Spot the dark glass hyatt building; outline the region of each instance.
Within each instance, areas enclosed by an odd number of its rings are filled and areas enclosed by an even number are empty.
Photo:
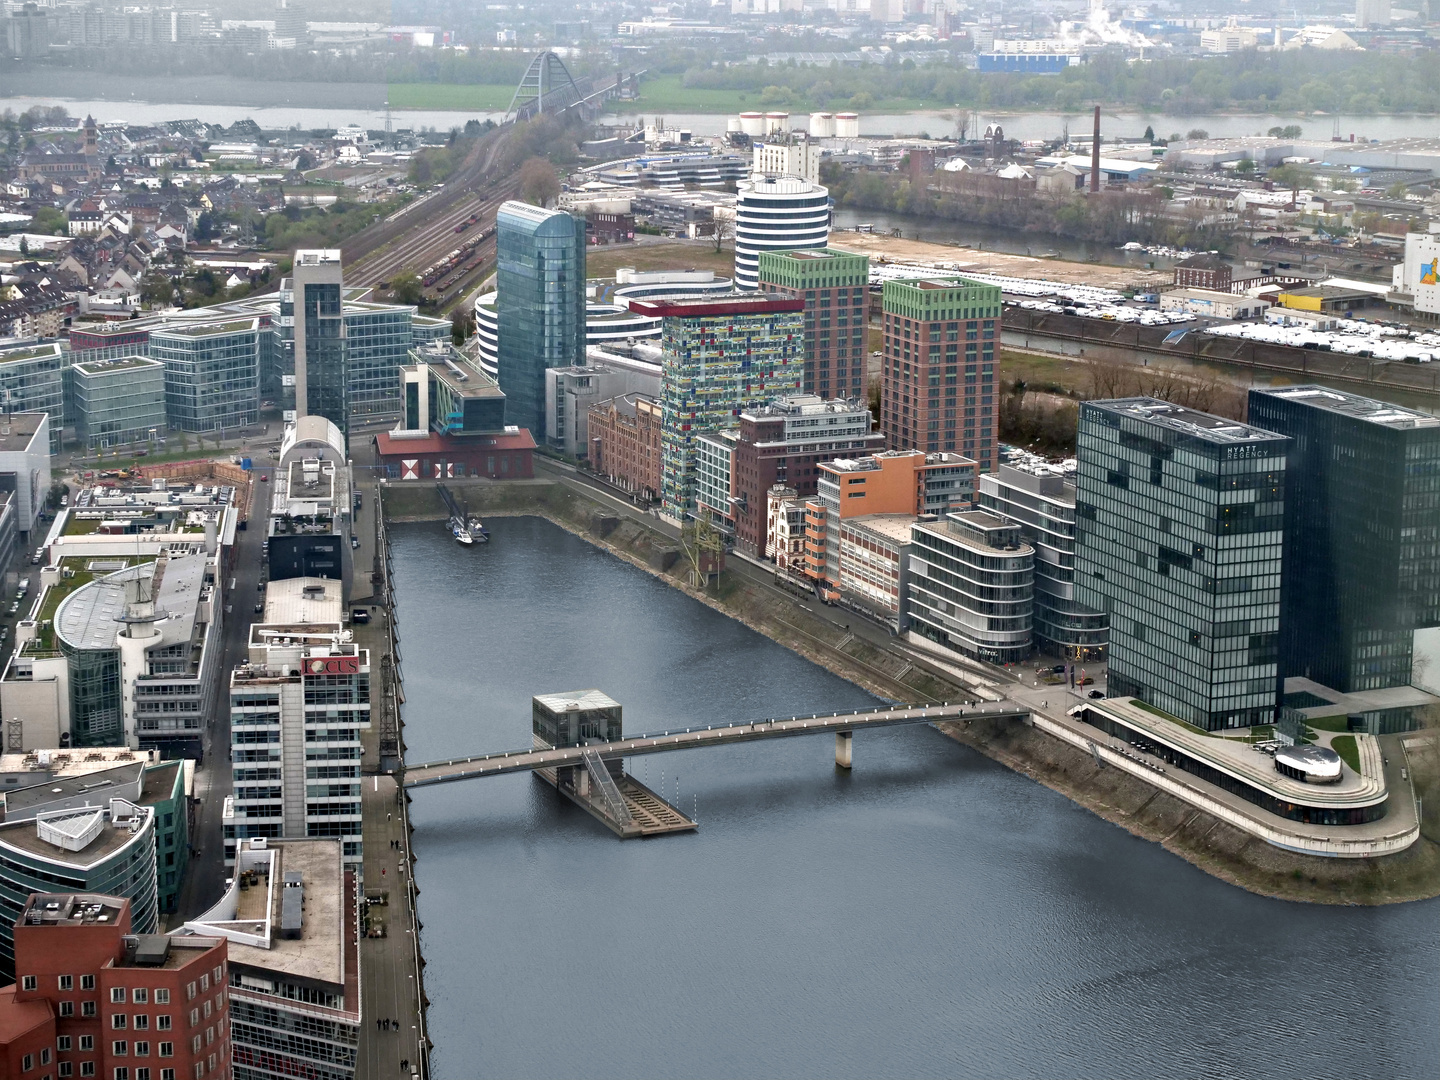
[[[1289,439],[1266,430],[1154,399],[1139,398],[1082,403],[1078,429],[1076,501],[1076,601],[1109,617],[1109,694],[1134,697],[1206,731],[1273,721],[1280,696],[1278,653],[1282,559],[1286,522],[1285,475]]]
[[[1249,421],[1293,440],[1286,475],[1287,530],[1282,591],[1281,671],[1284,676],[1300,676],[1347,694],[1407,685],[1415,679],[1415,631],[1440,626],[1440,418],[1318,385],[1249,391]]]

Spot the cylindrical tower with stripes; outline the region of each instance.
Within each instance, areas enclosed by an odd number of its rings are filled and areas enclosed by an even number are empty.
[[[798,177],[756,177],[738,184],[735,236],[735,284],[737,289],[749,290],[758,289],[758,258],[761,251],[822,248],[827,245],[830,220],[829,190]]]

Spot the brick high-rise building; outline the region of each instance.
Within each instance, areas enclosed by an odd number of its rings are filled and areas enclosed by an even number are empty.
[[[120,1080],[227,1080],[231,1075],[227,942],[221,937],[194,935],[175,937],[132,933],[129,899],[92,893],[32,894],[14,928],[17,982],[0,993],[0,1031],[13,1032],[9,1043],[25,1042],[23,1048],[0,1043],[0,1061],[19,1055],[18,1066],[4,1075],[26,1078],[91,1077]]]
[[[886,282],[883,289],[884,331],[880,425],[890,449],[962,453],[976,460],[982,473],[997,469],[999,410],[995,370],[1001,334],[1001,289],[964,279],[941,278]]]
[[[866,390],[866,340],[869,257],[826,248],[813,250],[760,252],[759,259],[759,290],[805,301],[804,391],[826,398],[863,398]]]

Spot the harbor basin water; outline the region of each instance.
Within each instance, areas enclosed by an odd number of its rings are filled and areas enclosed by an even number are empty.
[[[1274,901],[1231,887],[929,728],[917,726],[858,734],[853,773],[835,769],[830,736],[769,741],[635,759],[630,769],[699,818],[699,832],[624,843],[540,781],[521,774],[416,790],[411,808],[435,1076],[486,1077],[1432,1077],[1440,1066],[1440,901],[1385,908],[1333,908]],[[531,694],[597,686],[624,704],[626,734],[690,724],[861,707],[872,696],[603,551],[537,518],[492,519],[489,546],[462,550],[439,522],[392,527],[405,694],[405,737],[411,762],[529,745]]]

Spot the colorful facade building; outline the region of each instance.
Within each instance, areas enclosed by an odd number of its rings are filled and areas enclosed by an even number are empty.
[[[663,317],[661,413],[662,427],[662,502],[666,514],[681,520],[694,510],[698,437],[703,434],[734,426],[743,411],[800,389],[803,349],[803,301],[748,295],[724,298],[633,302],[632,310]]]
[[[777,483],[793,489],[798,499],[814,496],[822,463],[836,458],[863,455],[883,449],[884,435],[873,429],[873,417],[862,401],[825,400],[815,394],[793,394],[741,412],[736,428],[701,438],[701,480],[696,498],[709,504],[713,512],[724,514],[740,550],[757,556],[768,547],[768,493]]]
[[[992,472],[998,466],[999,410],[995,370],[1001,335],[1001,289],[967,280],[943,278],[885,282],[883,294],[884,353],[882,366],[880,427],[891,450],[917,449],[929,452],[958,452],[975,459],[981,472]]]
[[[805,343],[804,390],[824,398],[864,398],[866,389],[866,339],[869,267],[869,257],[827,248],[813,250],[760,252],[759,259],[759,290],[805,301]]]

